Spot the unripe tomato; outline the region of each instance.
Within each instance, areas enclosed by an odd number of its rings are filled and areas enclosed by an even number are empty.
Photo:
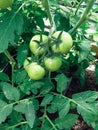
[[[30,42],[30,49],[33,54],[37,56],[38,55],[40,55],[44,53],[45,51],[44,47],[40,46],[40,35],[36,35],[33,37],[32,38]],[[45,35],[42,35],[42,42],[45,43],[48,39],[49,38]],[[38,40],[39,43],[37,43]]]
[[[71,48],[73,44],[73,41],[71,35],[68,33],[63,31],[59,39],[58,38],[59,41],[58,46],[55,42],[51,47],[53,52],[58,53],[63,53],[63,54],[68,52]],[[60,33],[60,31],[58,31],[54,33],[53,36],[53,37],[57,39]]]
[[[30,60],[31,62],[31,57],[29,57],[26,59],[25,60],[23,64],[24,69],[27,71],[28,70],[29,62]]]
[[[5,9],[12,6],[13,2],[13,0],[0,0],[0,7],[1,9]]]
[[[55,56],[51,57],[45,57],[44,62],[45,65],[48,70],[52,72],[55,71],[56,71],[60,68],[62,64],[62,61],[61,57]]]
[[[36,63],[38,62],[32,62],[28,67],[27,71],[28,75],[30,78],[31,79],[35,80],[39,80],[43,78],[45,75],[45,69],[41,66]]]

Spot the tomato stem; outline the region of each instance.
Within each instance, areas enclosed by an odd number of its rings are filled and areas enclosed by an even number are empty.
[[[70,30],[69,31],[70,34],[73,35],[77,29],[78,28],[80,27],[83,22],[84,24],[84,22],[87,18],[87,16],[91,9],[95,0],[89,0],[86,8],[81,18],[75,26]]]
[[[12,86],[13,84],[13,76],[14,68],[16,63],[14,59],[11,55],[9,51],[7,50],[5,50],[4,53],[6,55],[10,62],[12,69]]]
[[[47,15],[50,21],[51,24],[52,21],[52,16],[51,15],[49,2],[48,0],[42,0],[43,7],[44,7],[47,13]]]
[[[54,130],[57,130],[56,126],[55,126],[48,116],[47,115],[45,116],[49,123],[50,123]]]
[[[84,1],[85,0],[81,0],[78,5],[77,9],[76,9],[75,14],[75,16],[80,6]]]
[[[29,123],[26,121],[22,122],[18,122],[20,123],[14,125],[7,128],[7,130],[14,129],[19,126],[22,125]]]

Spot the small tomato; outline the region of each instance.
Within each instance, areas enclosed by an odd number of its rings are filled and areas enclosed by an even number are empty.
[[[35,80],[39,80],[43,78],[45,75],[45,69],[41,66],[36,63],[38,62],[31,62],[33,63],[29,64],[27,71],[28,75],[30,78],[31,79]]]
[[[56,71],[61,67],[62,63],[62,61],[61,57],[55,56],[51,57],[45,57],[44,59],[44,63],[47,69],[51,71],[51,72]]]

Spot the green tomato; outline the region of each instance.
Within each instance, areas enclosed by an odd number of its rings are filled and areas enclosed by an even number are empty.
[[[61,38],[57,40],[61,41],[58,43],[58,46],[55,42],[51,47],[53,52],[58,53],[62,53],[63,54],[68,52],[71,48],[73,44],[73,41],[71,35],[68,33],[63,31],[60,37]],[[60,33],[60,31],[58,31],[54,33],[53,36],[53,37],[57,39]]]
[[[1,9],[5,9],[12,6],[13,2],[13,0],[0,0],[0,7]]]
[[[40,46],[40,43],[37,43],[37,41],[40,42],[40,35],[36,35],[33,37],[32,38],[30,42],[30,49],[33,54],[37,56],[38,55],[40,55],[44,53],[45,51],[44,47]],[[45,35],[42,35],[42,42],[45,43],[48,39],[49,38]]]
[[[61,67],[62,63],[62,61],[61,57],[55,56],[53,57],[45,57],[44,59],[44,63],[47,69],[52,72],[55,71],[56,71]]]
[[[29,62],[29,60],[30,62],[32,58],[30,57],[29,57],[26,59],[25,60],[23,64],[24,69],[27,71],[28,70]]]
[[[38,62],[32,62],[28,67],[27,71],[28,75],[30,78],[31,79],[35,80],[39,80],[43,78],[45,75],[45,69],[41,66],[36,63]]]

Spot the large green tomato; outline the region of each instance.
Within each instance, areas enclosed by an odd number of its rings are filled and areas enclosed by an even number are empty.
[[[55,71],[56,71],[60,68],[62,64],[62,60],[61,57],[55,56],[51,57],[45,57],[44,59],[44,63],[47,69],[52,72]]]
[[[54,43],[51,47],[53,52],[58,53],[63,53],[63,54],[68,52],[71,48],[73,44],[73,41],[71,35],[68,33],[63,31],[59,39],[58,38],[59,42],[58,44]],[[53,36],[53,37],[57,39],[60,33],[60,31],[58,31],[54,33]]]
[[[28,70],[28,67],[30,63],[29,60],[30,62],[32,58],[30,57],[28,57],[28,58],[24,60],[23,66],[26,71]]]
[[[40,35],[36,35],[34,37],[32,37],[31,41],[30,41],[30,49],[32,53],[37,56],[37,55],[40,55],[43,54],[45,51],[44,47],[40,46]],[[46,35],[42,35],[42,41],[44,43],[47,42],[48,38]],[[37,42],[37,41],[39,41]],[[38,43],[39,42],[39,43]]]
[[[0,7],[1,9],[5,9],[12,6],[13,0],[0,0]]]
[[[31,79],[35,80],[39,80],[43,78],[45,75],[45,69],[41,66],[36,63],[38,62],[32,62],[28,67],[27,71],[28,75],[30,78]]]

